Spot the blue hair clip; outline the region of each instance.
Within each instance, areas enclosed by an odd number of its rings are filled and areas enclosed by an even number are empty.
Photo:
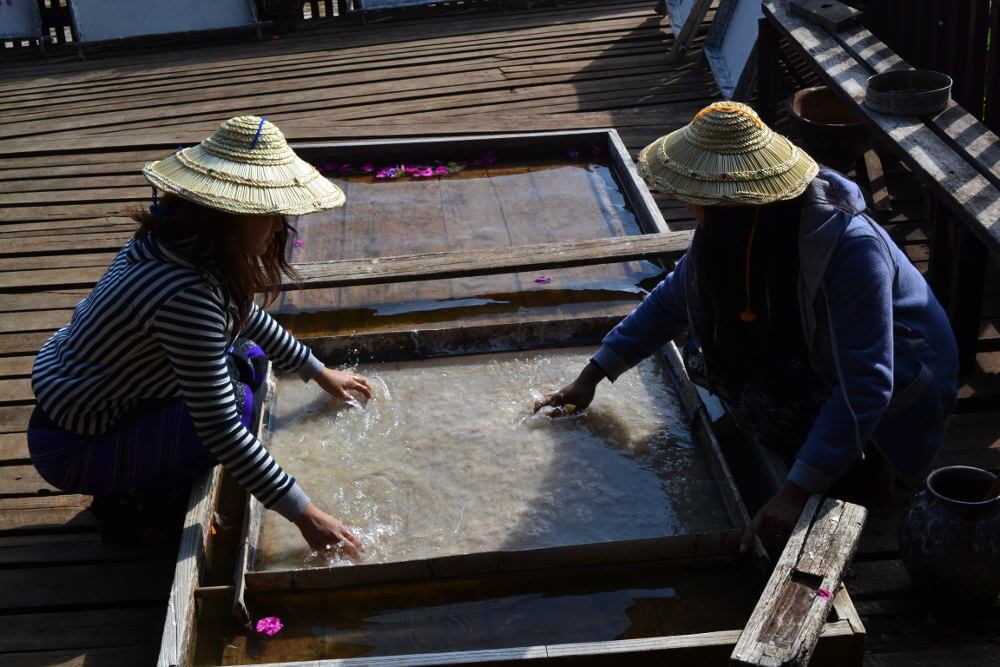
[[[262,117],[260,121],[254,138],[249,149],[253,150],[256,146],[260,138],[262,131],[263,125],[266,120],[266,117]]]
[[[159,215],[163,213],[163,209],[158,203],[158,194],[157,189],[154,185],[152,188],[152,203],[149,210],[152,215]]]

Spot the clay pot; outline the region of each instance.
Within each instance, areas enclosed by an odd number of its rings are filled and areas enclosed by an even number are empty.
[[[786,100],[786,105],[791,125],[791,132],[793,140],[820,163],[841,171],[849,170],[865,150],[869,137],[869,132],[856,112],[839,99],[828,86],[819,86],[798,91]]]
[[[972,611],[992,606],[1000,592],[1000,495],[987,496],[997,476],[988,471],[968,466],[952,466],[937,469],[928,476],[925,490],[919,493],[901,519],[898,536],[900,555],[914,585],[938,606],[956,611]]]

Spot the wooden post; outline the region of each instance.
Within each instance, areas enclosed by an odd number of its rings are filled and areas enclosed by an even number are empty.
[[[777,112],[780,69],[778,61],[779,53],[778,43],[779,37],[777,31],[765,17],[758,20],[758,78],[757,82],[758,98],[758,112],[761,118],[766,124],[773,125]]]

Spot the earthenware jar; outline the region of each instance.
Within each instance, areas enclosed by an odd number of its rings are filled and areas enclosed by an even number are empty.
[[[927,478],[926,489],[919,494],[902,517],[899,529],[899,548],[902,559],[913,583],[938,606],[955,610],[976,610],[993,604],[1000,592],[1000,496],[987,497],[997,476],[988,471],[968,466],[951,466],[935,470]]]
[[[819,86],[798,91],[786,100],[792,138],[815,159],[825,165],[844,172],[848,171],[863,153],[869,141],[869,132],[857,112],[850,108],[828,86]]]

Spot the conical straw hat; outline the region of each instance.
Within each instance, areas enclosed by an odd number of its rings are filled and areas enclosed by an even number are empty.
[[[255,116],[241,116],[226,120],[214,134],[196,146],[180,150],[172,156],[146,165],[142,171],[149,182],[159,189],[212,208],[239,214],[271,214],[302,215],[341,206],[345,200],[343,192],[292,151],[279,129],[269,121]]]
[[[700,111],[688,125],[656,140],[640,152],[638,171],[650,188],[683,201],[703,205],[760,205],[792,199],[800,195],[818,172],[818,166],[814,160],[785,137],[772,131],[749,106],[734,102],[717,102]]]

